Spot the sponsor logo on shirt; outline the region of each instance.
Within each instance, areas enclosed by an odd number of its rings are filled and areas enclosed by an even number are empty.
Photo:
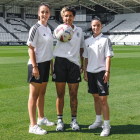
[[[46,36],[44,33],[43,36]]]

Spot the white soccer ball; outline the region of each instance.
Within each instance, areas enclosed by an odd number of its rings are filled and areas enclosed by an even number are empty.
[[[73,36],[73,30],[71,26],[67,24],[62,24],[58,26],[57,27],[54,31],[54,35],[56,39],[62,42],[67,42],[71,40]]]

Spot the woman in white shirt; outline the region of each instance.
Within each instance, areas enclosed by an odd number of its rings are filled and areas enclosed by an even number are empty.
[[[74,131],[79,130],[80,128],[78,124],[76,119],[77,113],[77,107],[78,103],[77,96],[78,91],[79,83],[81,80],[80,70],[82,74],[83,71],[83,60],[82,55],[84,44],[85,44],[84,41],[82,29],[73,25],[73,21],[76,13],[76,11],[73,7],[69,6],[65,6],[67,7],[62,8],[61,12],[61,16],[65,24],[67,24],[71,26],[74,32],[73,37],[69,42],[63,42],[57,41],[57,43],[54,50],[55,64],[54,63],[53,79],[51,80],[55,81],[56,85],[57,93],[57,102],[56,100],[57,112],[58,120],[57,124],[56,131],[63,131],[64,127],[63,120],[62,121],[63,113],[64,102],[65,88],[66,82],[68,83],[70,99],[70,104],[71,110],[72,120],[70,125]],[[79,61],[79,54],[80,52],[81,63],[80,65]]]
[[[44,3],[39,4],[38,15],[38,22],[30,29],[29,36],[27,43],[29,47],[29,54],[30,58],[28,62],[28,79],[30,90],[28,103],[28,107],[30,120],[29,133],[39,134],[43,134],[42,135],[47,133],[47,131],[42,129],[39,125],[45,125],[49,126],[54,125],[54,122],[50,122],[45,116],[44,118],[44,98],[48,81],[49,75],[50,65],[50,61],[52,64],[53,52],[53,39],[52,37],[50,28],[47,26],[47,22],[49,18],[50,14],[50,6]],[[37,105],[38,113],[38,120],[36,123],[36,107]]]
[[[85,63],[84,78],[88,83],[88,92],[92,94],[94,98],[96,115],[96,119],[94,123],[88,127],[90,128],[88,129],[95,129],[99,127],[102,127],[102,117],[101,113],[103,114],[104,122],[103,130],[100,135],[101,136],[108,136],[110,132],[109,117],[109,108],[107,100],[107,96],[109,95],[109,81],[110,73],[111,57],[113,57],[113,51],[110,39],[104,36],[101,32],[102,25],[101,20],[97,17],[95,17],[91,22],[91,27],[94,34],[89,38],[85,40],[85,44],[86,44],[83,55],[84,58],[85,56]]]

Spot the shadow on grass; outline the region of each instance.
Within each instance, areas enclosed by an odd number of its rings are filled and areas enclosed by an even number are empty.
[[[129,124],[127,125],[117,125],[111,126],[111,130],[110,135],[115,134],[140,134],[140,125],[137,125]],[[84,133],[94,133],[95,135],[99,135],[101,133],[102,129],[103,128],[98,128],[93,130],[89,129],[88,128],[89,125],[79,125],[81,129],[79,130],[81,131],[77,131],[75,132]],[[64,130],[65,131],[61,131],[63,132],[61,133],[72,132],[74,131],[70,128],[70,124],[63,124],[65,125]],[[49,133],[59,133],[55,130],[53,131],[49,131]]]
[[[78,131],[73,131],[71,127],[70,128],[70,124],[64,124],[64,132],[63,130],[62,133],[67,132],[74,132],[87,133],[93,133],[93,132],[94,131],[89,129],[88,128],[89,125],[79,125],[81,129]],[[94,130],[95,131],[97,131],[95,133],[100,133],[102,129],[103,128],[99,128]],[[53,131],[48,131],[48,133],[59,133],[55,130]],[[61,134],[61,131],[59,131],[60,132]]]
[[[111,126],[111,134],[140,134],[140,125],[137,125],[129,124],[127,125],[119,125]]]

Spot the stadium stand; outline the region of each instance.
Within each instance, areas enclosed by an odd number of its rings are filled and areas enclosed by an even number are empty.
[[[126,42],[131,43],[133,38],[133,42],[137,43],[140,42],[140,35],[129,35],[127,36],[121,40],[119,41],[122,42]]]
[[[29,28],[22,20],[23,19],[18,18],[14,19],[10,18],[5,19],[2,17],[0,17],[1,24],[0,25],[1,35],[1,39],[3,42],[12,41],[27,41],[28,36]],[[1,33],[4,32],[6,33]]]
[[[14,33],[17,37],[18,35],[19,40],[25,42],[27,41],[29,34],[28,32],[22,32],[24,33],[19,32],[21,33]]]
[[[19,41],[17,39],[13,37],[10,33],[0,33],[0,41],[3,42],[15,41]]]
[[[89,30],[90,26],[91,22],[75,22],[77,21],[73,22],[77,27],[81,27],[84,33],[88,28]]]
[[[129,14],[123,14],[115,15],[114,21],[113,21],[106,25],[104,23],[104,27],[102,28],[102,32],[112,40],[110,41],[114,44],[140,44],[140,21],[139,16],[140,18],[140,13],[133,13]],[[5,42],[10,41],[21,41],[26,42],[28,38],[29,29],[37,22],[37,19],[30,19],[28,18],[24,20],[20,18],[8,18],[4,19],[3,17],[0,17],[0,33],[1,41]],[[90,36],[91,36],[92,32],[87,30],[90,28],[90,22],[86,22],[80,21],[81,22],[75,21],[74,20],[74,24],[77,26],[82,28],[83,30],[84,37],[87,38]],[[60,23],[55,20],[48,20],[48,25],[51,29],[53,31]]]
[[[102,28],[102,32],[109,32],[109,31],[117,26],[123,22],[125,21],[123,20],[115,20],[113,21],[107,25]]]
[[[51,29],[52,30],[53,30],[61,23],[57,24],[59,23],[55,22],[55,20],[48,20],[48,23],[47,23]]]
[[[126,19],[124,22],[114,28],[109,31],[112,32],[130,32],[136,28],[136,27],[140,25],[140,20],[136,19],[131,20],[133,19]],[[135,20],[135,21],[134,22],[134,20]]]
[[[0,17],[0,22],[1,20],[0,27],[0,33],[5,33],[0,36],[4,35],[3,36],[1,39],[1,41],[5,42],[10,41],[21,41],[26,42],[28,38],[29,34],[29,31],[32,26],[37,22],[37,19],[27,19],[24,21],[20,18],[12,19],[14,18],[9,18],[5,19],[2,17]],[[54,20],[48,20],[48,25],[51,29],[52,31],[60,24]]]
[[[37,21],[37,19],[25,19],[25,21],[31,28]]]
[[[132,44],[139,45],[140,43],[140,21],[139,16],[140,18],[140,13],[134,13],[130,14],[125,14],[115,15],[115,17],[114,21],[110,23],[106,26],[102,28],[102,32],[108,36],[111,40],[112,43],[117,44]]]
[[[2,27],[0,23],[0,31],[1,33],[6,32]]]
[[[9,18],[5,19],[1,17],[0,18],[1,22],[4,27],[9,30],[9,31],[14,33],[15,32],[22,32],[26,31],[27,33],[28,30],[24,24],[23,25],[23,21],[22,23],[19,19],[11,19]]]

